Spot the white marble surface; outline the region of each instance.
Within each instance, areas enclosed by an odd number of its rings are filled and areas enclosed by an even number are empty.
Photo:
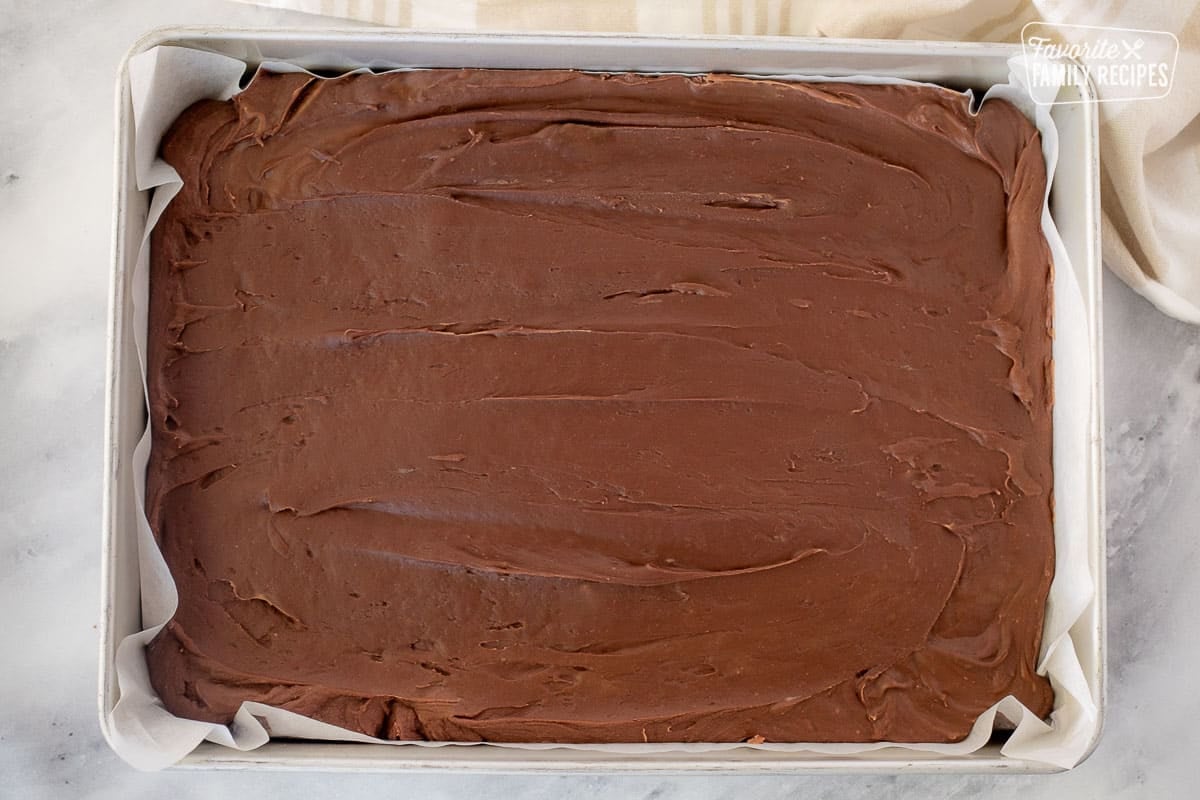
[[[0,1],[0,611],[9,645],[0,655],[0,797],[215,798],[242,791],[265,797],[289,796],[449,798],[514,794],[536,798],[665,798],[894,796],[1084,797],[1195,797],[1200,693],[1195,666],[1200,659],[1200,524],[1200,330],[1167,319],[1111,277],[1105,284],[1109,517],[1110,700],[1106,736],[1091,759],[1069,774],[1051,777],[518,777],[132,772],[109,751],[98,730],[95,707],[104,349],[112,174],[112,93],[116,66],[125,49],[145,30],[169,23],[319,24],[320,20],[213,0],[62,2]]]

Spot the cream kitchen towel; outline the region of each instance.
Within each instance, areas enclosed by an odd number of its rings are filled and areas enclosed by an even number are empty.
[[[380,24],[422,30],[461,30],[744,34],[1017,42],[1024,23],[1040,19],[1051,22],[1170,31],[1179,37],[1180,49],[1174,84],[1167,99],[1100,103],[1104,262],[1126,282],[1170,315],[1200,325],[1200,0],[877,0],[520,0],[240,0]]]

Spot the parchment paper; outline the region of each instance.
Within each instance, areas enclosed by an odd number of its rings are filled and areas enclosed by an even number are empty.
[[[1054,259],[1055,393],[1053,424],[1056,570],[1047,604],[1039,672],[1048,676],[1055,693],[1054,709],[1047,725],[1010,695],[982,714],[965,741],[953,744],[698,743],[680,744],[496,744],[492,746],[525,749],[561,748],[635,754],[663,752],[707,752],[746,747],[768,751],[852,754],[889,747],[946,755],[967,754],[986,744],[1000,715],[1016,727],[1002,750],[1002,754],[1070,768],[1086,753],[1096,709],[1069,631],[1088,606],[1095,589],[1088,569],[1086,484],[1089,415],[1094,406],[1088,372],[1089,342],[1082,293],[1046,204],[1041,221]],[[429,747],[478,746],[472,743],[420,742],[386,742],[257,703],[244,703],[230,726],[178,718],[167,711],[151,687],[144,649],[175,611],[178,593],[144,515],[145,470],[151,445],[148,429],[133,453],[137,516],[143,630],[122,640],[115,661],[121,698],[110,715],[114,746],[121,757],[139,769],[159,769],[176,762],[204,740],[245,751],[267,743],[269,736]],[[236,94],[248,67],[242,60],[188,48],[160,46],[132,58],[129,67],[133,104],[137,187],[154,192],[131,286],[135,338],[144,385],[150,229],[182,183],[175,170],[158,158],[159,141],[173,121],[192,103],[204,98],[227,99]],[[1006,98],[1027,114],[1041,133],[1048,174],[1052,178],[1058,151],[1058,135],[1047,106],[1037,106],[1024,86],[1025,69],[1019,57],[1011,59],[1009,83],[992,87],[983,99]],[[777,79],[912,84],[908,80],[874,77],[835,78],[778,74]],[[303,71],[302,63],[269,63],[260,67],[272,71]],[[404,68],[372,63],[372,68]]]

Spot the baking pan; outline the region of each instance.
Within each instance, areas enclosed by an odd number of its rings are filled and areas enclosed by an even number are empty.
[[[510,67],[640,71],[729,72],[747,74],[865,75],[907,78],[959,88],[984,88],[1008,80],[1008,59],[1020,52],[1018,45],[724,36],[708,37],[426,34],[384,29],[252,30],[211,27],[186,27],[155,30],[136,43],[121,65],[116,94],[115,203],[105,419],[99,706],[101,728],[110,740],[109,716],[119,696],[114,660],[121,639],[142,629],[132,452],[146,425],[144,392],[134,340],[131,276],[144,233],[150,193],[137,189],[133,160],[133,122],[128,73],[128,58],[159,45],[189,47],[228,55],[249,62],[302,60],[306,67],[342,70],[379,63],[427,67]],[[179,768],[523,772],[711,772],[748,774],[832,771],[857,772],[1054,772],[1052,765],[1001,756],[1002,734],[974,753],[954,757],[894,748],[840,756],[741,749],[699,753],[620,754],[557,748],[539,750],[507,749],[484,744],[467,747],[426,747],[276,740],[247,753],[206,742],[178,763]],[[1086,493],[1088,567],[1095,583],[1092,601],[1070,631],[1097,709],[1091,746],[1098,740],[1104,707],[1105,657],[1102,383],[1097,115],[1092,102],[1055,105],[1052,112],[1060,137],[1059,158],[1051,189],[1050,208],[1082,292],[1090,348],[1087,369],[1092,400],[1089,416],[1087,473],[1079,484]],[[1088,101],[1094,97],[1089,84],[1066,87],[1067,99]]]

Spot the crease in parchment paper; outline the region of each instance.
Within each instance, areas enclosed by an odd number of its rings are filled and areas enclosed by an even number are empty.
[[[988,742],[1000,715],[1015,727],[1001,754],[1067,768],[1081,760],[1090,745],[1097,711],[1070,632],[1093,599],[1094,587],[1088,565],[1086,484],[1090,414],[1094,414],[1087,323],[1081,289],[1048,209],[1049,188],[1041,219],[1054,262],[1055,393],[1053,436],[1056,572],[1049,592],[1038,671],[1049,678],[1056,697],[1048,725],[1009,695],[981,714],[966,739],[954,744],[834,743],[683,743],[575,744],[488,743],[496,747],[532,750],[559,748],[629,754],[714,752],[748,747],[765,751],[847,755],[887,748],[948,756],[969,754]],[[144,648],[172,616],[178,603],[176,588],[147,521],[144,509],[145,471],[151,445],[148,427],[130,458],[134,477],[143,630],[122,639],[115,657],[120,699],[109,715],[112,744],[122,758],[139,769],[160,769],[177,762],[205,740],[243,751],[258,748],[273,737],[430,747],[480,746],[476,743],[432,742],[387,742],[258,703],[244,702],[230,726],[185,719],[168,713],[150,683]],[[130,289],[134,337],[144,386],[150,229],[182,183],[175,171],[158,157],[159,142],[170,125],[193,102],[207,98],[226,100],[238,92],[248,65],[239,59],[184,47],[159,46],[131,58],[129,68],[134,114],[134,154],[138,190],[153,192]],[[1040,132],[1050,180],[1053,176],[1059,139],[1047,106],[1036,104],[1024,84],[1025,69],[1018,56],[1010,61],[1010,82],[989,88],[983,99],[1005,98],[1027,114]],[[916,84],[910,80],[872,76],[841,78],[799,75],[771,75],[776,79],[862,83]],[[275,72],[308,71],[293,63],[267,62],[259,68]],[[393,66],[373,63],[375,71]]]

